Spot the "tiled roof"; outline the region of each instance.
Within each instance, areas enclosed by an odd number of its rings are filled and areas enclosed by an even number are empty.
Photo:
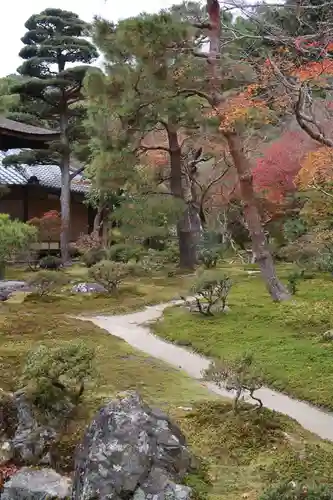
[[[0,164],[0,184],[11,185],[24,185],[28,184],[28,180],[33,176],[37,177],[41,186],[48,188],[61,189],[61,174],[59,166],[23,166],[13,167],[15,166],[5,167]],[[71,181],[71,192],[86,193],[89,191],[89,181],[85,180],[82,175],[78,175]]]
[[[55,136],[55,137],[59,136],[59,131],[56,131],[26,124],[5,118],[4,116],[0,115],[0,129],[1,129],[16,133],[33,135],[46,136]]]

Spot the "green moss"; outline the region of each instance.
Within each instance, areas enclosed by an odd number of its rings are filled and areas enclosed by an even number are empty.
[[[290,301],[278,304],[271,301],[260,278],[253,276],[239,276],[234,279],[234,285],[229,296],[230,312],[221,315],[207,318],[192,314],[179,307],[166,310],[163,320],[155,324],[154,328],[156,333],[170,341],[184,345],[191,346],[196,350],[208,356],[230,358],[246,352],[255,352],[256,363],[263,370],[266,383],[274,388],[315,404],[333,408],[333,343],[323,343],[320,337],[323,332],[333,328],[333,304],[332,300],[333,282],[325,276],[300,282],[300,292]]]
[[[283,416],[266,410],[258,414],[251,407],[236,416],[231,410],[231,402],[213,402],[202,404],[196,404],[192,412],[179,419],[183,430],[192,446],[194,452],[199,453],[207,465],[203,481],[193,476],[194,484],[198,484],[198,491],[205,495],[208,477],[212,485],[209,491],[209,499],[237,500],[243,498],[254,500],[275,482],[297,480],[330,482],[331,478],[331,462],[333,458],[333,447],[331,443],[324,442],[303,430],[297,423]]]
[[[256,500],[260,494],[276,482],[293,479],[330,481],[333,445],[316,438],[290,419],[266,410],[259,414],[249,410],[237,416],[232,413],[230,403],[208,393],[205,388],[182,373],[159,361],[134,350],[125,343],[89,322],[76,320],[71,316],[98,311],[120,313],[172,298],[188,288],[188,277],[181,279],[158,276],[150,280],[132,280],[114,297],[74,295],[52,297],[44,301],[30,299],[23,303],[24,293],[1,305],[0,326],[0,351],[1,387],[7,390],[15,388],[27,352],[41,342],[54,347],[79,339],[96,349],[96,363],[97,371],[86,391],[83,403],[54,451],[56,470],[68,472],[72,470],[74,449],[81,437],[87,424],[100,406],[118,391],[133,389],[138,390],[147,401],[164,409],[179,423],[194,453],[199,459],[198,469],[187,476],[185,482],[193,488],[195,500],[238,500],[243,497],[249,500]],[[332,346],[318,342],[317,334],[331,325],[330,299],[332,284],[326,276],[302,283],[300,293],[292,303],[279,305],[271,303],[260,280],[256,277],[248,276],[243,268],[232,268],[235,284],[231,294],[231,311],[219,317],[207,318],[194,317],[178,308],[166,312],[165,322],[158,325],[160,334],[172,340],[194,346],[206,354],[230,356],[246,350],[255,350],[259,362],[266,370],[267,381],[288,391],[326,402],[333,392]],[[193,411],[187,412],[181,407],[192,407]],[[76,273],[82,273],[82,268],[78,267]]]

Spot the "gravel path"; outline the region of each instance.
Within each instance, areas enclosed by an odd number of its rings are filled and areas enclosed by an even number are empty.
[[[124,315],[106,316],[99,316],[79,319],[89,320],[113,335],[122,339],[135,348],[149,355],[164,361],[177,368],[181,369],[194,379],[200,380],[202,371],[209,366],[209,359],[201,356],[183,347],[172,344],[157,337],[152,333],[147,323],[159,319],[167,307],[178,304],[179,300],[168,303],[148,307],[142,311]],[[307,403],[293,399],[286,395],[279,393],[268,388],[260,388],[255,394],[262,400],[265,407],[282,413],[296,420],[306,429],[325,439],[333,441],[333,414],[314,407]],[[224,397],[232,397],[231,393],[219,388],[214,383],[203,383],[209,390]]]

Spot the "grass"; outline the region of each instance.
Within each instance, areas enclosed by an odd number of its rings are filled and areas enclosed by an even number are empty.
[[[231,412],[231,403],[208,393],[204,387],[181,372],[133,349],[125,343],[89,322],[72,319],[67,313],[89,313],[100,310],[110,313],[124,311],[177,296],[180,290],[188,288],[188,277],[179,285],[179,278],[155,277],[152,281],[144,280],[127,282],[117,297],[89,297],[78,295],[52,298],[41,301],[23,301],[19,293],[13,300],[1,305],[0,318],[0,354],[1,388],[8,390],[15,389],[27,351],[42,343],[52,346],[59,346],[78,339],[95,348],[97,372],[87,389],[82,407],[58,446],[55,467],[62,472],[71,472],[74,448],[86,425],[100,406],[117,392],[131,389],[139,391],[148,402],[165,410],[176,420],[184,432],[195,455],[200,458],[201,466],[198,472],[189,476],[186,481],[195,488],[195,498],[215,500],[257,499],[262,492],[277,481],[288,479],[309,481],[316,478],[327,482],[331,481],[331,464],[333,460],[333,444],[325,442],[305,431],[294,421],[266,410],[259,416],[251,410],[236,416]],[[249,321],[251,313],[258,318],[269,317],[268,307],[278,315],[279,308],[292,306],[272,306],[257,278],[246,278],[241,270],[233,268],[235,281],[240,280],[233,290],[230,313],[222,318],[204,319],[194,318],[178,309],[167,312],[166,322],[159,325],[159,329],[172,326],[179,342],[191,342],[206,335],[200,345],[211,353],[217,345],[221,346],[226,326],[235,312],[241,322]],[[314,283],[304,283],[298,302],[302,304],[302,293],[313,294]],[[245,306],[244,295],[248,298],[246,305],[251,301],[261,304],[256,312]],[[77,279],[82,280],[82,270],[76,269]],[[320,293],[324,296],[325,283],[321,282]],[[234,338],[239,331],[234,320]],[[249,293],[255,283],[255,297]],[[185,411],[183,407],[191,407],[192,411]],[[296,335],[295,342],[303,339]],[[240,306],[245,316],[240,316]],[[12,278],[18,278],[14,272]]]
[[[236,267],[230,271],[235,283],[229,297],[230,312],[209,318],[191,314],[183,308],[175,308],[166,310],[163,320],[155,324],[154,328],[156,333],[170,341],[191,347],[195,350],[210,357],[232,358],[246,352],[253,352],[258,366],[263,370],[266,383],[272,387],[296,397],[333,410],[333,342],[323,342],[320,335],[333,328],[333,282],[330,276],[318,276],[313,279],[301,282],[299,291],[291,301],[279,304],[271,302],[260,278],[256,276],[248,276]],[[286,277],[287,270],[283,269],[282,274]]]
[[[149,305],[168,301],[174,298],[179,298],[179,295],[188,289],[190,277],[185,275],[182,277],[177,276],[169,277],[162,275],[157,275],[150,278],[136,278],[132,277],[127,280],[121,285],[118,293],[113,295],[70,293],[70,289],[76,283],[90,281],[86,267],[80,265],[76,265],[65,270],[66,275],[69,276],[71,283],[66,293],[62,293],[45,300],[51,313],[55,314],[102,313],[111,314],[116,313],[120,314]],[[34,273],[23,268],[9,267],[6,272],[6,279],[27,280]],[[18,293],[5,304],[1,304],[0,307],[5,308],[10,308],[13,313],[21,308],[21,304],[26,295]],[[35,302],[29,299],[29,311],[37,314],[40,309],[46,307],[39,301]]]
[[[332,483],[331,464],[333,457],[333,444],[320,440],[306,431],[293,421],[281,415],[265,410],[259,414],[249,409],[236,416],[231,412],[231,404],[227,402],[207,402],[194,405],[193,411],[181,417],[179,421],[193,449],[202,457],[207,480],[211,483],[208,493],[209,500],[237,500],[242,499],[257,500],[263,492],[274,484],[286,481],[294,481],[309,484],[315,482]],[[205,492],[205,482],[197,478],[197,484],[194,477],[193,483],[197,485],[199,491]]]

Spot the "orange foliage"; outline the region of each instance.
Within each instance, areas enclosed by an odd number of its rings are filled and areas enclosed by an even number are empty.
[[[297,178],[298,185],[303,189],[332,182],[333,178],[333,149],[325,146],[324,146],[315,151],[311,152],[307,155]]]
[[[294,70],[292,73],[293,76],[297,76],[300,81],[316,80],[320,79],[321,83],[325,82],[324,78],[328,75],[333,75],[333,60],[328,58],[317,62],[317,61],[310,62]]]
[[[270,123],[268,109],[265,101],[256,97],[255,95],[259,87],[258,83],[248,86],[245,90],[230,98],[209,112],[208,117],[218,117],[220,121],[219,130],[223,131],[224,130],[232,129],[239,123],[245,124],[251,120],[254,112],[259,112],[261,120],[263,124]]]

